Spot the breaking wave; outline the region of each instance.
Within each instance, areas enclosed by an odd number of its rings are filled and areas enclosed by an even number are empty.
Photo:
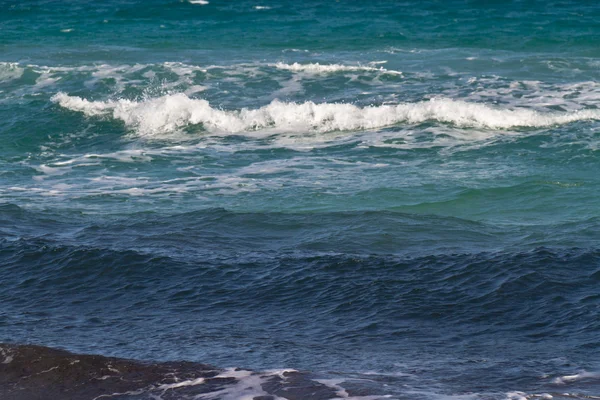
[[[20,78],[24,71],[22,67],[20,67],[18,63],[0,62],[0,82],[8,81]]]
[[[382,67],[367,66],[357,65],[358,66],[335,64],[321,64],[317,63],[301,64],[296,62],[292,64],[288,64],[279,62],[272,65],[272,66],[278,69],[291,71],[294,72],[305,72],[314,74],[318,74],[342,72],[350,72],[365,71],[380,72],[388,74],[399,75],[403,74],[400,71],[388,70]]]
[[[310,101],[299,103],[287,103],[275,100],[262,108],[227,111],[211,107],[207,100],[193,99],[182,93],[167,95],[142,101],[121,100],[93,101],[59,92],[52,97],[52,101],[69,110],[80,112],[88,116],[106,116],[123,121],[125,125],[136,130],[143,135],[168,133],[189,125],[202,124],[203,128],[210,132],[237,133],[273,128],[285,131],[302,132],[307,130],[320,132],[376,129],[404,122],[411,124],[433,121],[455,125],[462,128],[476,128],[498,130],[526,127],[541,128],[584,120],[600,120],[600,110],[581,110],[573,112],[542,112],[530,109],[503,109],[481,104],[443,98],[413,103],[361,107],[350,104],[334,103],[317,104]]]

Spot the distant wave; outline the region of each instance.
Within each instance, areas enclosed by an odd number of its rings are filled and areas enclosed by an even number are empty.
[[[320,132],[374,129],[393,125],[402,122],[413,124],[429,121],[452,124],[464,128],[476,128],[498,130],[526,127],[541,128],[584,120],[600,120],[600,110],[583,110],[572,112],[541,112],[529,109],[502,109],[483,104],[443,98],[413,103],[361,107],[350,104],[332,103],[317,104],[311,101],[300,103],[287,103],[276,100],[261,108],[227,111],[211,107],[207,100],[193,99],[182,93],[166,95],[141,101],[125,100],[92,101],[60,92],[52,97],[52,101],[67,109],[83,113],[87,116],[108,116],[122,121],[142,135],[151,135],[171,132],[189,125],[200,124],[209,132],[237,133],[272,128],[286,131],[303,132],[307,130]]]
[[[318,74],[321,73],[349,72],[356,71],[374,71],[397,75],[402,75],[401,71],[388,70],[382,67],[367,66],[357,65],[357,66],[337,64],[323,64],[315,63],[301,64],[296,62],[292,64],[288,64],[280,62],[271,65],[278,69],[296,72],[305,72]]]

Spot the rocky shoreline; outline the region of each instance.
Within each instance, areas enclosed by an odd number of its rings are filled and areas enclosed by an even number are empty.
[[[255,400],[274,400],[280,398],[291,400],[309,399],[322,400],[339,397],[335,388],[312,380],[310,374],[287,370],[262,373],[238,369],[221,369],[205,364],[190,362],[145,362],[95,355],[76,354],[63,350],[34,345],[0,344],[0,398],[4,400],[45,400],[50,399],[73,400],[113,398],[118,399],[197,399],[201,398],[220,399],[247,398]]]

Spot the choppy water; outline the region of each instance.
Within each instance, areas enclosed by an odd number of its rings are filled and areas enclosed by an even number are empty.
[[[600,207],[600,5],[582,1],[444,1],[167,1],[3,1],[0,9],[0,342],[38,344],[76,352],[157,362],[181,360],[260,371],[294,368],[328,389],[318,395],[309,390],[288,398],[348,398],[450,399],[588,398],[600,395],[600,366],[595,353],[600,345]],[[257,397],[269,384],[244,374]],[[235,387],[229,391],[193,396],[242,398]],[[136,399],[157,394],[141,391]],[[266,389],[264,395],[286,396]]]

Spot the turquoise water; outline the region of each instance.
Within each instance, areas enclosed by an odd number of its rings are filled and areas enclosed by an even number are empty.
[[[600,7],[592,2],[364,1],[137,1],[0,1],[0,218],[0,340],[146,360],[189,360],[256,369],[297,368],[355,384],[369,380],[367,393],[403,398],[515,399],[550,393],[556,398],[598,395],[598,296],[600,195]]]

